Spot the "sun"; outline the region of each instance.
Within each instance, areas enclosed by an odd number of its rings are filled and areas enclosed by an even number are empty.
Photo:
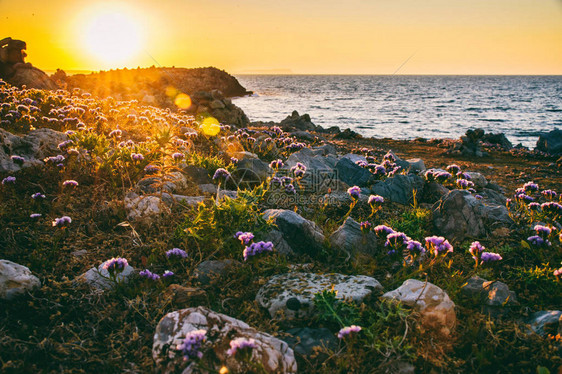
[[[139,54],[142,48],[142,31],[140,25],[132,15],[121,9],[105,9],[98,9],[88,15],[83,23],[82,41],[85,48],[92,56],[104,63],[114,65],[130,62],[131,58]]]

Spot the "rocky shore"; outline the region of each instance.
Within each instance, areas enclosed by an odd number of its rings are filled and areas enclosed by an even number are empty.
[[[351,130],[316,126],[308,115],[294,112],[279,123],[252,122],[227,99],[242,87],[225,92],[204,80],[185,84],[196,109],[169,110],[172,96],[161,96],[152,104],[132,96],[149,94],[137,89],[156,79],[159,87],[169,83],[162,69],[139,69],[65,78],[68,90],[53,91],[19,88],[0,81],[0,286],[1,310],[0,364],[2,372],[155,372],[289,373],[550,372],[561,370],[562,296],[560,284],[562,253],[561,163],[558,131],[543,136],[536,151],[511,146],[502,135],[472,130],[460,139],[418,139],[410,141],[362,137]],[[141,82],[117,88],[100,82],[120,75]],[[204,122],[212,114],[221,124]]]

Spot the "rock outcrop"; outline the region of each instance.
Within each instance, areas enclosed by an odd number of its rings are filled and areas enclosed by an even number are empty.
[[[562,130],[556,129],[546,133],[540,135],[536,145],[537,149],[544,152],[555,155],[562,155]]]
[[[51,129],[45,128],[33,130],[23,136],[14,135],[7,131],[0,128],[0,172],[14,172],[26,167],[42,165],[45,157],[54,155],[60,152],[57,146],[62,142],[67,140],[67,136],[63,133]],[[24,163],[16,163],[10,158],[13,156],[19,156],[24,158]]]
[[[397,289],[384,294],[381,298],[389,300],[398,301],[419,311],[422,317],[422,329],[434,331],[444,337],[449,337],[456,323],[455,305],[444,290],[428,282],[424,282],[413,279],[408,279]]]
[[[21,87],[25,85],[27,88],[48,89],[56,89],[55,83],[42,71],[34,67],[29,63],[25,63],[26,54],[24,51],[26,48],[26,43],[20,40],[16,40],[9,37],[0,40],[0,79],[1,79],[15,86]]]
[[[208,368],[212,368],[217,373],[224,363],[230,370],[237,372],[245,372],[239,361],[227,353],[230,341],[237,338],[253,339],[257,348],[252,349],[251,361],[259,364],[266,373],[296,373],[297,365],[293,351],[286,343],[266,333],[261,332],[251,327],[244,322],[223,314],[218,313],[203,307],[196,308],[189,308],[169,313],[162,318],[158,324],[154,337],[152,356],[156,364],[155,372],[164,374],[179,373],[187,374],[200,372],[193,360],[185,361],[182,352],[177,349],[178,345],[182,343],[188,333],[197,330],[206,330],[206,340],[201,348],[202,358]]]
[[[281,247],[289,246],[292,252],[304,254],[314,255],[320,251],[325,238],[321,229],[313,222],[308,220],[291,210],[275,209],[269,209],[263,212],[264,220],[271,220],[277,227],[273,232],[279,232],[284,242]]]
[[[377,247],[376,236],[373,231],[369,230],[366,234],[361,231],[360,224],[350,217],[348,217],[345,221],[330,237],[330,242],[333,248],[346,253],[350,256],[357,252],[361,252],[369,254],[375,254]]]
[[[35,288],[41,285],[40,280],[32,274],[29,268],[7,260],[0,260],[0,299],[11,299]]]
[[[465,190],[452,190],[433,206],[433,219],[434,225],[440,234],[450,240],[454,240],[461,241],[466,238],[480,238],[497,228],[508,226],[512,223],[508,210],[505,206],[491,204],[487,205],[482,202],[469,192]]]
[[[325,275],[309,273],[294,272],[274,276],[259,290],[256,296],[256,300],[260,305],[268,310],[272,318],[288,320],[313,316],[315,310],[314,305],[315,294],[333,288],[337,293],[337,299],[345,299],[360,302],[373,293],[382,291],[382,285],[374,278],[361,275],[353,276],[334,273]]]

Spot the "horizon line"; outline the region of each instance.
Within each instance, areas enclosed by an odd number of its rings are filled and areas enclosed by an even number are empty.
[[[226,70],[219,68],[218,69],[223,70],[231,75],[238,76],[260,75],[261,76],[532,76],[557,77],[562,76],[562,73],[544,74],[522,73],[407,73],[403,74],[381,73],[265,73],[255,72],[255,73],[247,71],[243,72],[229,72]],[[135,70],[138,68],[123,67],[115,68],[100,70],[78,69],[70,69],[66,70],[62,69],[65,73],[73,75],[76,74],[87,74],[126,69],[131,70]],[[45,72],[50,74],[56,72],[57,69],[44,69]],[[162,68],[183,68],[177,66],[169,67],[163,66]],[[139,69],[147,69],[153,67],[142,67]],[[185,68],[188,69],[195,69],[193,68]]]

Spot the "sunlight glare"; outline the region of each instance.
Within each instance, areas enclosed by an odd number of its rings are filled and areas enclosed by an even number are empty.
[[[104,9],[98,11],[87,19],[84,26],[84,42],[88,52],[98,59],[106,63],[124,63],[135,55],[139,53],[142,47],[141,29],[138,23],[129,14],[117,9]]]

